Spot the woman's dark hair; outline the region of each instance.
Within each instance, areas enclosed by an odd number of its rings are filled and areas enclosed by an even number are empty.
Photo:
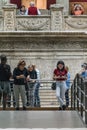
[[[1,55],[1,57],[0,55],[1,61],[7,61],[7,57],[5,55]]]
[[[23,6],[25,9],[25,6],[23,5],[20,7],[20,11],[22,11]]]
[[[57,62],[57,69],[59,69],[58,66],[60,64],[64,65],[63,66],[62,71],[65,67],[65,63],[61,60]]]

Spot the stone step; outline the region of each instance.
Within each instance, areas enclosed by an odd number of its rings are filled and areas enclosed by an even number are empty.
[[[29,129],[25,128],[19,128],[21,129],[17,128],[9,128],[5,129],[6,130],[87,130],[87,128],[59,128],[61,129],[55,128],[49,128],[45,129],[41,128],[33,128]],[[2,130],[4,129],[0,129],[1,130]]]

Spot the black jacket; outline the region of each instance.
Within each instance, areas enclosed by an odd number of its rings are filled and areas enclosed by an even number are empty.
[[[11,76],[11,70],[9,65],[5,64],[6,65],[0,64],[0,81],[9,81],[9,79]]]
[[[14,84],[17,85],[25,85],[26,83],[26,77],[29,75],[27,69],[25,67],[23,71],[22,72],[19,68],[15,68],[13,72]],[[24,78],[18,79],[17,80],[16,76],[21,76],[19,75],[24,75],[25,76],[25,80]]]
[[[34,70],[30,71],[28,71],[29,75],[31,79],[37,79],[37,72]]]

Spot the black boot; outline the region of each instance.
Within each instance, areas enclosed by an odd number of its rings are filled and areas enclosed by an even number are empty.
[[[59,107],[59,110],[62,110],[62,107]]]
[[[19,107],[16,107],[16,110],[19,110]]]
[[[66,105],[63,105],[62,108],[64,110],[66,110]]]
[[[27,107],[23,106],[23,110],[26,110],[26,108]]]

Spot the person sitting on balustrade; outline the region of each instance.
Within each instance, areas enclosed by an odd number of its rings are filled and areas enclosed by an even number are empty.
[[[76,15],[76,16],[84,14],[84,10],[82,6],[79,4],[74,4],[74,9],[73,7],[72,15]]]
[[[36,6],[35,8],[35,3],[34,2],[30,2],[30,6],[27,11],[27,14],[30,15],[41,15],[41,12],[39,10],[39,8],[38,10]]]

